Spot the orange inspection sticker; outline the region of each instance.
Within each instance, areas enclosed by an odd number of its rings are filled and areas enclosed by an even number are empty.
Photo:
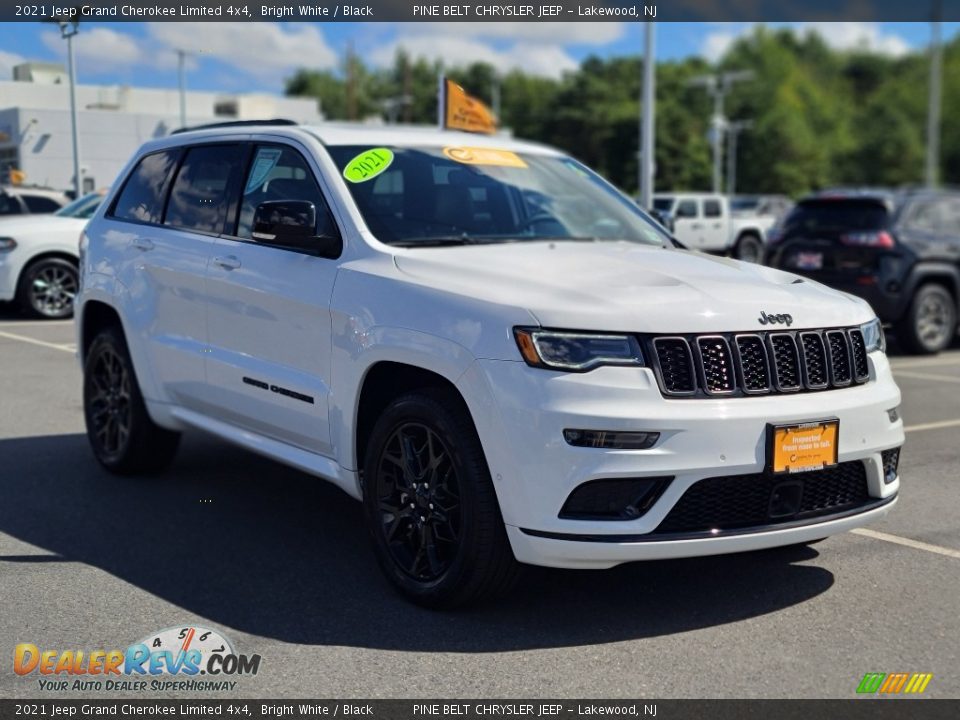
[[[772,469],[774,473],[814,471],[838,464],[838,450],[839,420],[830,420],[786,426],[781,426],[773,428]]]
[[[476,165],[499,166],[527,168],[527,164],[514,152],[506,150],[491,148],[454,146],[442,148],[444,155],[450,159],[465,164]]]

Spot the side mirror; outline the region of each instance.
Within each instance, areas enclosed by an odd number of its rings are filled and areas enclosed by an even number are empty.
[[[296,200],[263,201],[255,210],[252,227],[252,238],[262,243],[311,252],[324,256],[338,256],[342,248],[342,240],[325,213],[324,218],[326,227],[318,235],[317,226],[317,210],[313,202]]]

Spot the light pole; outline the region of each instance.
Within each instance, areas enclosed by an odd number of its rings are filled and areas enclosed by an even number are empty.
[[[187,125],[186,110],[186,94],[185,65],[186,57],[193,53],[177,48],[176,52],[178,56],[178,78],[179,100],[180,127],[184,129]]]
[[[737,71],[711,75],[699,76],[690,81],[691,85],[704,87],[714,100],[714,110],[711,120],[711,140],[713,160],[712,192],[721,193],[722,176],[723,133],[726,129],[727,123],[724,113],[724,104],[725,98],[735,83],[752,79],[754,74],[750,71]]]
[[[73,44],[73,37],[78,34],[79,19],[74,19],[57,21],[62,37],[67,40],[68,60],[69,88],[73,152],[74,184],[75,199],[81,197],[82,191],[82,179],[80,161],[78,118],[76,99],[76,68]]]
[[[738,139],[740,133],[751,128],[753,124],[751,120],[730,121],[727,126],[728,134],[727,179],[727,186],[726,190],[729,195],[734,195],[736,191],[737,157]]]
[[[648,21],[645,26],[645,51],[643,63],[643,75],[641,129],[640,172],[639,183],[641,207],[646,210],[652,209],[654,186],[655,106],[655,32],[654,23]]]
[[[942,0],[935,0],[931,25],[930,64],[928,105],[925,180],[927,187],[935,187],[938,183],[941,102],[942,90],[942,62],[943,54],[940,36],[940,19],[942,8]]]

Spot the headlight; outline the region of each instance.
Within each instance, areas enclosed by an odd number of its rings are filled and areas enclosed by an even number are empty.
[[[553,331],[527,328],[515,328],[514,333],[518,347],[525,361],[531,366],[578,372],[584,372],[602,365],[623,365],[640,366],[644,365],[641,349],[636,339],[628,335],[597,334]]]
[[[17,244],[13,238],[5,237],[0,237],[0,252],[10,251],[16,248]]]
[[[867,353],[878,351],[885,352],[886,348],[885,336],[879,319],[876,318],[871,321],[859,327],[863,334]]]

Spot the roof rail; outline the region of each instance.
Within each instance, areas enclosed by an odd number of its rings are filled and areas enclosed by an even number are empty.
[[[299,123],[293,120],[281,118],[276,119],[256,120],[244,120],[228,121],[213,123],[190,127],[184,127],[173,130],[170,134],[172,135],[200,130],[233,127],[258,126],[297,126]]]

